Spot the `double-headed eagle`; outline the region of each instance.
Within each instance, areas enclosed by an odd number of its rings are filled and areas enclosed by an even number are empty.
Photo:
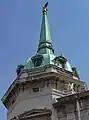
[[[43,7],[43,12],[45,12],[49,9],[47,9],[48,5],[48,1]]]

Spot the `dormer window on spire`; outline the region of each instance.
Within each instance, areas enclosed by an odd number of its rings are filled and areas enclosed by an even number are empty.
[[[43,56],[41,55],[35,55],[37,56],[33,56],[31,59],[34,65],[34,67],[36,67],[40,66],[43,60]]]

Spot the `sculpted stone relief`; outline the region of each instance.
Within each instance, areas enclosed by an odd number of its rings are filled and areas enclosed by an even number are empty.
[[[65,78],[61,77],[59,78],[58,78],[54,80],[54,77],[52,80],[48,79],[43,81],[43,83],[38,82],[40,83],[34,83],[33,85],[31,84],[28,85],[28,83],[26,88],[26,84],[20,84],[18,88],[15,92],[11,98],[10,96],[10,104],[14,104],[15,101],[17,97],[20,93],[21,91],[21,93],[27,91],[28,91],[28,94],[33,94],[32,89],[33,87],[37,88],[35,87],[39,87],[40,91],[38,92],[40,92],[44,91],[44,87],[45,89],[51,87],[55,89],[56,90],[58,90],[62,92],[67,94],[67,92],[69,92],[73,94],[73,93],[77,92],[86,91],[87,90],[87,86],[85,84],[83,85],[76,84],[70,81],[67,81],[67,78],[65,81]],[[13,102],[13,98],[14,96],[14,100]]]
[[[51,85],[52,83],[52,87],[56,90],[58,90],[64,92],[69,92],[74,93],[88,90],[86,85],[85,84],[83,85],[79,85],[81,84],[71,82],[71,79],[70,81],[66,79],[65,81],[65,78],[61,77],[60,78],[56,80],[52,80]]]
[[[72,92],[73,94],[74,92],[74,83],[70,83],[70,81],[68,85],[68,90]]]

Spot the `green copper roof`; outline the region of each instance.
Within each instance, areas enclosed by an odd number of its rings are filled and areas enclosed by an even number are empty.
[[[40,38],[37,52],[35,55],[29,58],[24,66],[24,69],[31,69],[37,67],[41,67],[47,65],[54,65],[60,68],[62,68],[68,71],[73,72],[72,68],[67,59],[61,55],[59,56],[55,56],[52,44],[50,32],[48,21],[47,15],[47,7],[45,8],[44,6],[43,8],[43,12],[42,21],[40,34]]]
[[[71,66],[66,58],[61,55],[60,56],[56,56],[53,61],[54,61],[54,65],[59,66],[57,67],[63,68],[68,71],[72,72],[72,70]]]
[[[29,69],[37,67],[40,67],[50,64],[54,65],[53,58],[54,60],[55,56],[54,54],[42,54],[41,58],[39,55],[34,56],[29,58],[24,67],[24,69]]]
[[[37,53],[42,54],[50,53],[54,53],[54,52],[51,40],[51,36],[48,22],[47,14],[47,10],[45,11],[43,11],[43,15],[41,28],[40,37],[39,44],[38,48]]]

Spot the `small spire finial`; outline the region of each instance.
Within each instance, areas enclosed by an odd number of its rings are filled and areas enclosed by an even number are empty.
[[[46,5],[45,3],[42,9],[42,21],[40,34],[40,38],[37,52],[39,54],[50,54],[48,53],[53,54],[54,54],[54,50],[52,44],[50,31],[48,21],[48,17],[47,12],[48,2],[46,2]]]
[[[43,12],[47,12],[48,11],[47,6],[48,8],[48,2],[46,2],[46,3],[43,7]]]

